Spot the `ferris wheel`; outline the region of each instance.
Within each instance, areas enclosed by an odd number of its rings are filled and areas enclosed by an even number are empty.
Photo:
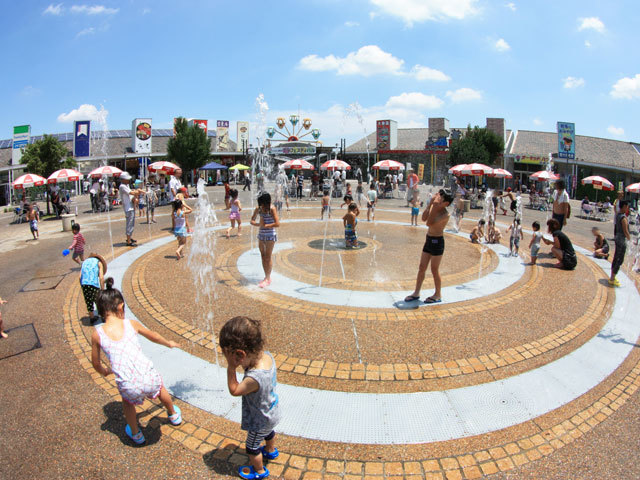
[[[312,121],[310,118],[305,118],[300,122],[299,115],[293,114],[289,116],[290,130],[284,117],[278,117],[276,120],[276,127],[268,127],[266,131],[267,137],[271,140],[279,142],[296,142],[300,141],[304,142],[313,143],[319,146],[323,143],[318,140],[322,132],[318,128],[311,129]],[[312,137],[304,140],[302,140],[309,135]],[[282,138],[275,137],[277,135],[281,136]]]

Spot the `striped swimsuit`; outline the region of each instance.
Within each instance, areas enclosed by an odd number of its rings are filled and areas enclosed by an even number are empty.
[[[277,241],[277,236],[276,232],[275,227],[265,228],[261,227],[258,234],[258,240],[263,241]],[[274,218],[269,209],[269,213],[265,213],[259,212],[260,215],[265,225],[274,223]]]

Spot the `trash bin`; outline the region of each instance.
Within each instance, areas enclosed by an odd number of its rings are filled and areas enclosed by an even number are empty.
[[[65,214],[61,215],[63,231],[68,232],[66,231],[71,231],[72,227],[75,223],[75,219],[74,221],[76,215],[72,214]]]
[[[471,201],[469,200],[463,200],[463,212],[465,212],[465,213],[470,211],[470,205]]]

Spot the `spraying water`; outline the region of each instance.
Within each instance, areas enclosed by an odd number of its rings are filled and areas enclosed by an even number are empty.
[[[108,125],[107,123],[108,111],[101,105],[95,122],[102,127],[101,131],[95,132],[98,134],[92,140],[93,151],[98,151],[102,153],[101,165],[104,166],[108,165],[107,156]],[[113,245],[112,227],[111,223],[110,212],[111,206],[109,200],[110,185],[109,177],[103,175],[103,184],[106,185],[106,193],[104,199],[104,205],[107,212],[108,221],[109,237],[111,247],[112,259],[114,259],[115,255]]]
[[[367,167],[368,183],[371,183],[370,164],[370,143],[367,134],[365,123],[361,113],[362,108],[358,102],[354,102],[348,106],[346,111],[347,115],[351,115],[355,116],[362,128],[366,145],[367,157]]]
[[[211,340],[214,346],[216,365],[219,365],[213,310],[216,298],[214,265],[215,265],[216,234],[211,228],[219,224],[213,203],[209,201],[209,197],[205,190],[205,183],[204,179],[199,179],[197,185],[198,196],[195,211],[195,225],[190,249],[187,258],[187,264],[192,274],[195,287],[195,303],[201,307],[202,315],[197,325],[206,335],[211,333]],[[196,343],[203,339],[194,337],[191,342]]]

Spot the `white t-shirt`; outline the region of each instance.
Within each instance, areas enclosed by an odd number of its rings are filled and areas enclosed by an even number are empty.
[[[569,197],[566,191],[564,189],[560,195],[556,189],[553,193],[552,197],[554,202],[556,202],[556,201],[560,204],[565,203],[569,203]]]
[[[173,192],[175,189],[176,195],[182,186],[182,184],[180,180],[174,176],[171,176],[171,178],[169,182],[169,190],[168,194],[169,198],[169,201],[174,201],[175,197],[174,193]]]
[[[131,190],[129,186],[125,184],[121,184],[119,188],[119,193],[123,208],[125,212],[133,211],[134,209],[131,200]]]
[[[377,194],[375,190],[370,190],[367,192],[367,196],[370,203],[373,204],[376,200],[377,198]]]
[[[90,193],[95,195],[96,194],[100,192],[100,185],[98,181],[94,182],[92,186],[91,185]]]
[[[400,182],[402,182],[404,177],[403,178],[403,174],[401,171],[398,175],[398,182],[402,183]]]

